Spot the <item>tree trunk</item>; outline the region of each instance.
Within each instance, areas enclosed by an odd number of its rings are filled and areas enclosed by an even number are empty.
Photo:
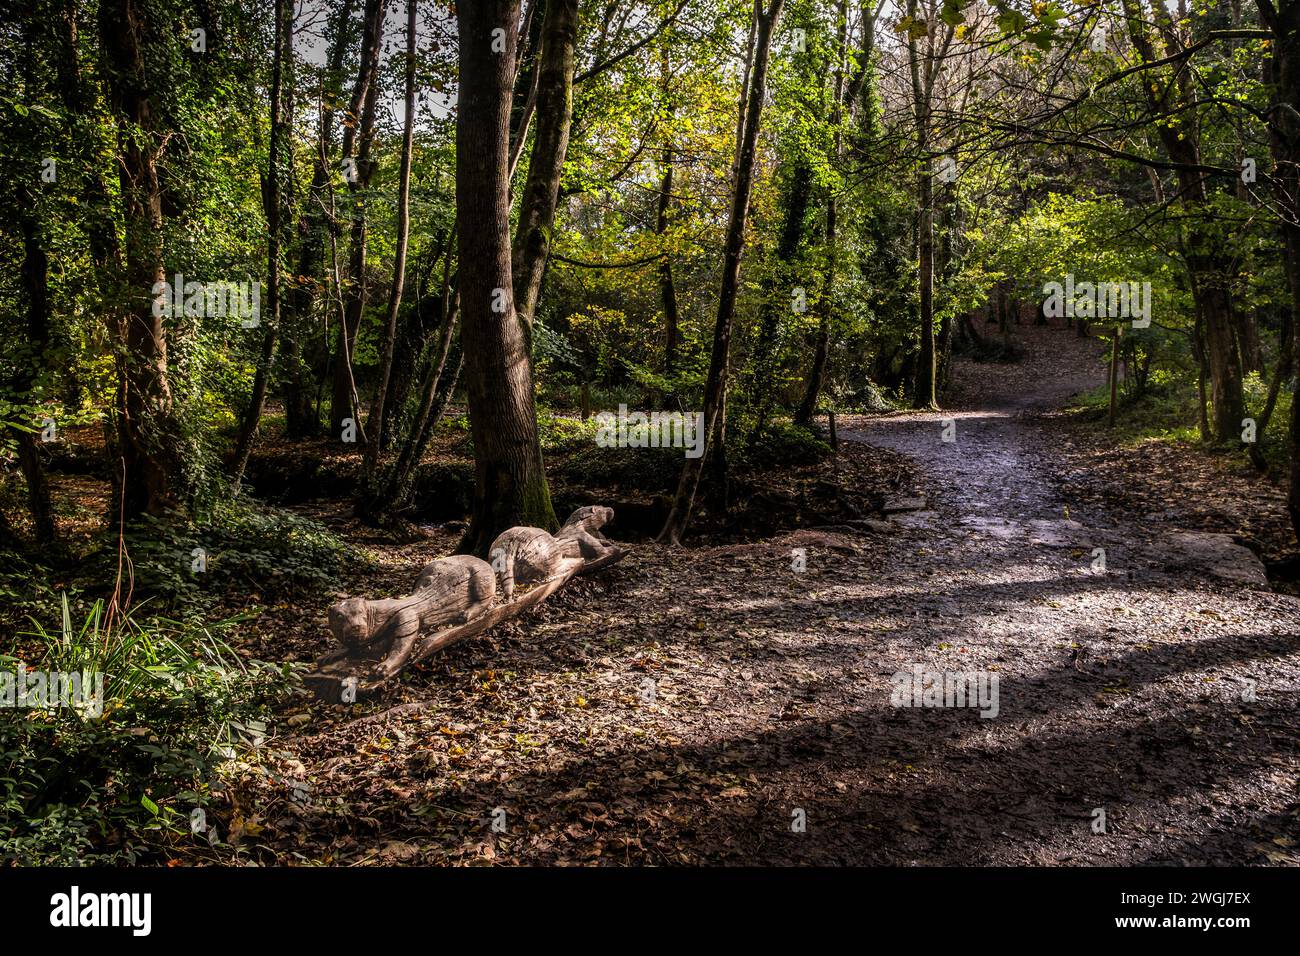
[[[526,8],[517,46],[516,69],[512,95],[511,132],[509,175],[512,184],[528,138],[528,133],[536,111],[540,74],[538,53],[542,43],[541,33],[545,16],[537,16],[538,7],[545,8],[545,0],[531,0]]]
[[[400,322],[394,355],[402,358],[394,360],[386,403],[387,409],[380,438],[385,452],[391,452],[409,428],[409,406],[413,391],[422,379],[421,364],[435,333],[442,327],[445,319],[444,302],[442,296],[429,294],[429,284],[436,261],[443,261],[449,271],[455,239],[454,234],[445,231],[439,233],[429,253],[431,260],[417,277],[414,301],[407,304],[405,320]]]
[[[48,257],[40,240],[40,234],[35,212],[35,198],[29,191],[21,217],[24,253],[22,271],[22,287],[27,299],[27,341],[32,350],[30,364],[17,368],[12,390],[19,395],[29,393],[37,376],[37,369],[49,367],[47,352],[49,338]],[[37,543],[48,544],[55,540],[56,532],[47,480],[36,437],[30,430],[10,428],[17,447],[19,466],[27,487],[27,496]]]
[[[404,135],[400,169],[397,232],[392,280],[390,288],[385,327],[379,362],[379,379],[367,422],[367,431],[370,437],[363,463],[363,483],[368,484],[372,481],[383,451],[382,444],[387,397],[397,332],[397,320],[404,288],[409,230],[409,202],[415,109],[416,47],[417,0],[407,0],[407,57],[405,81],[405,110]]]
[[[373,171],[370,155],[373,138],[379,84],[377,74],[382,45],[382,27],[386,5],[385,0],[367,0],[365,30],[362,47],[362,60],[350,108],[352,122],[345,128],[343,140],[343,157],[353,165],[346,182],[353,202],[349,252],[348,289],[339,291],[344,298],[344,311],[338,332],[331,396],[331,433],[336,437],[341,433],[344,418],[357,418],[356,393],[352,358],[357,334],[366,303],[365,262],[367,244],[366,195]]]
[[[515,308],[526,329],[531,329],[551,243],[551,236],[571,127],[574,66],[579,0],[546,0],[539,58],[536,107],[536,133],[521,203],[519,222],[512,252]]]
[[[1235,309],[1237,343],[1242,362],[1243,372],[1263,373],[1265,369],[1262,348],[1256,321],[1257,307],[1251,310],[1243,308]]]
[[[1216,274],[1217,266],[1199,266],[1200,256],[1194,256],[1192,268],[1202,279],[1196,284],[1203,291],[1202,312],[1210,379],[1210,390],[1212,435],[1215,441],[1229,443],[1239,442],[1244,406],[1242,380],[1229,292],[1221,283],[1221,276]]]
[[[1121,327],[1116,325],[1113,332],[1111,354],[1109,366],[1109,400],[1108,423],[1110,427],[1115,427],[1118,397],[1118,379]]]
[[[1262,20],[1273,34],[1269,73],[1273,109],[1270,114],[1270,145],[1274,161],[1277,196],[1282,207],[1281,219],[1285,245],[1284,263],[1291,297],[1291,369],[1300,369],[1300,329],[1296,325],[1300,320],[1300,119],[1294,109],[1300,101],[1300,3],[1295,0],[1279,0],[1276,6],[1264,0],[1257,0]],[[1295,534],[1300,540],[1300,397],[1293,392],[1290,425],[1290,453],[1288,491],[1288,511]]]
[[[941,391],[947,388],[950,380],[951,372],[951,351],[955,325],[956,325],[951,316],[946,315],[941,321],[937,347],[938,375],[937,388]]]
[[[326,281],[322,267],[327,229],[334,229],[334,224],[326,222],[325,206],[328,182],[333,172],[329,165],[336,111],[334,105],[338,86],[349,44],[353,0],[342,0],[335,23],[326,76],[330,87],[322,86],[320,93],[319,130],[310,191],[301,213],[299,231],[303,237],[298,250],[296,274],[299,278],[287,296],[285,315],[282,320],[282,334],[284,341],[286,433],[295,439],[320,434],[320,422],[310,379],[320,372],[326,349],[311,349],[322,353],[320,363],[304,348],[319,287]]]
[[[808,213],[812,198],[813,158],[800,149],[788,150],[782,182],[782,220],[772,263],[764,281],[754,344],[752,404],[755,408],[755,424],[750,436],[751,442],[764,431],[774,402],[781,357],[780,340],[781,326],[795,310],[794,289],[800,289],[799,313],[803,312],[814,298],[806,280],[797,278],[807,265],[801,253],[808,234]],[[824,98],[829,65],[825,56],[813,46],[805,45],[805,49],[791,54],[793,76],[801,87]],[[804,6],[790,15],[795,18],[789,26],[814,36],[821,26],[812,7]],[[824,363],[817,360],[819,350],[815,343],[814,356],[805,383],[805,398],[813,388],[820,390],[820,378]],[[833,111],[838,125],[838,105],[841,100],[838,88]],[[819,322],[815,342],[819,342],[825,323]],[[840,84],[842,75],[837,69],[835,83]],[[801,424],[812,424],[810,414]],[[818,309],[819,318],[825,314],[824,310]],[[828,221],[834,218],[828,210]]]
[[[1044,297],[1038,304],[1034,322],[1034,326],[1047,326],[1050,324],[1045,310],[1046,300]]]
[[[835,277],[837,258],[837,200],[833,184],[827,198],[825,239],[827,251],[827,269],[819,302],[819,321],[812,366],[809,373],[804,396],[794,418],[796,424],[810,428],[815,415],[826,375],[831,330],[833,321]],[[845,80],[844,61],[847,50],[848,22],[846,4],[841,0],[837,7],[838,41],[836,48],[836,66],[831,117],[834,132],[831,159],[832,165],[839,165],[842,144],[841,123]]]
[[[1204,323],[1198,311],[1194,320],[1193,333],[1193,356],[1197,364],[1198,384],[1198,425],[1201,442],[1208,442],[1212,439],[1208,415],[1208,365],[1206,360],[1203,330]]]
[[[17,189],[16,214],[22,239],[21,300],[25,298],[26,327],[24,336],[19,334],[18,360],[9,379],[11,402],[14,396],[19,407],[36,401],[41,396],[37,386],[43,370],[48,374],[56,365],[49,354],[50,334],[49,256],[42,242],[39,195],[30,177],[24,177]],[[25,482],[36,543],[47,546],[55,540],[56,530],[47,479],[36,436],[30,429],[9,427],[9,431],[16,445],[19,467]],[[23,24],[21,59],[24,83],[32,89],[45,65],[37,62],[38,34],[43,28],[34,17]],[[75,57],[71,63],[65,63],[62,81],[65,88],[76,85]],[[24,117],[14,138],[22,139],[37,132],[27,126],[29,119]],[[25,425],[41,427],[41,422],[28,420]],[[66,58],[68,53],[60,51],[60,59]],[[69,19],[75,14],[69,9]]]
[[[772,405],[779,352],[777,339],[782,317],[793,305],[791,298],[793,288],[785,271],[795,265],[807,233],[806,221],[811,197],[812,167],[801,159],[796,159],[784,191],[783,218],[775,252],[775,263],[764,286],[754,347],[755,361],[754,365],[756,416],[755,435],[764,429]]]
[[[914,382],[913,407],[921,409],[937,409],[936,388],[937,367],[934,326],[933,286],[934,268],[933,237],[933,173],[931,160],[928,154],[930,147],[930,98],[933,66],[927,62],[923,83],[916,40],[909,32],[908,37],[909,62],[918,147],[923,166],[918,177],[919,203],[917,233],[919,299],[919,345]],[[908,15],[914,18],[918,16],[916,0],[908,0]]]
[[[424,401],[413,425],[410,441],[404,446],[393,471],[388,493],[382,505],[386,514],[395,514],[410,506],[414,497],[419,466],[429,442],[440,420],[455,391],[464,362],[463,350],[456,355],[450,374],[445,374],[445,365],[440,365],[436,374],[431,373],[427,383]]]
[[[282,201],[280,181],[280,150],[285,128],[292,126],[293,12],[293,0],[277,0],[275,11],[276,20],[272,75],[270,136],[264,210],[268,230],[267,301],[269,317],[264,332],[262,348],[250,398],[236,443],[232,471],[232,491],[238,494],[263,411],[281,317],[281,292]],[[285,72],[290,74],[286,83]]]
[[[668,379],[675,374],[680,337],[680,316],[670,256],[665,252],[658,266],[660,295],[665,317],[665,336],[662,375]],[[663,171],[658,202],[656,222],[656,232],[661,238],[666,234],[674,177],[673,153],[671,146],[666,146],[663,161]],[[670,407],[673,395],[665,393],[657,403],[662,407]]]
[[[109,513],[115,519],[119,518],[120,483],[124,467],[123,417],[120,412],[127,369],[125,348],[126,320],[125,266],[117,229],[117,200],[110,192],[98,156],[98,139],[84,130],[94,122],[95,87],[84,74],[78,55],[77,5],[71,0],[66,0],[58,24],[58,49],[57,64],[61,97],[67,113],[74,123],[71,140],[78,148],[76,158],[87,171],[80,197],[89,249],[105,329],[113,347],[114,367],[118,384],[112,415],[104,423],[104,434],[110,462],[114,491]]]
[[[1196,306],[1203,324],[1213,412],[1212,432],[1215,442],[1238,442],[1244,409],[1241,366],[1231,299],[1229,268],[1213,229],[1204,222],[1212,214],[1208,207],[1207,174],[1201,171],[1200,135],[1195,111],[1185,109],[1193,103],[1185,58],[1163,80],[1153,77],[1143,85],[1150,111],[1161,121],[1155,123],[1166,153],[1175,164],[1180,188],[1180,204],[1188,214],[1186,257]],[[1130,38],[1144,64],[1164,58],[1155,50],[1140,0],[1122,0]],[[1159,36],[1164,39],[1166,54],[1174,55],[1177,34],[1166,6],[1155,1],[1149,7]]]
[[[1264,438],[1276,406],[1283,384],[1291,379],[1293,370],[1293,346],[1291,341],[1293,332],[1293,312],[1290,306],[1284,308],[1281,332],[1279,338],[1279,356],[1276,369],[1271,381],[1265,405],[1256,420],[1256,441],[1247,446],[1249,456],[1253,464],[1261,473],[1267,471],[1267,463],[1263,451]]]
[[[119,381],[115,412],[117,428],[121,511],[127,520],[146,512],[159,517],[179,506],[180,464],[168,371],[166,328],[161,314],[156,315],[151,291],[167,282],[162,254],[163,196],[156,163],[163,141],[154,119],[146,64],[159,62],[163,55],[150,49],[151,39],[162,32],[147,21],[149,11],[132,0],[105,0],[100,7],[100,30],[111,111],[118,123],[119,185],[124,222],[123,286],[131,294],[117,331],[119,355]]]
[[[754,170],[757,138],[764,98],[772,35],[783,5],[783,0],[772,0],[766,12],[756,6],[751,55],[753,66],[745,99],[743,131],[738,143],[735,186],[725,245],[722,281],[709,370],[705,385],[703,417],[705,456],[710,438],[717,424],[726,389],[726,373],[739,278]],[[688,526],[704,458],[686,459],[670,513],[659,536],[660,541],[678,544]]]
[[[449,294],[449,274],[445,279],[441,310],[445,316],[436,356],[431,362],[421,390],[421,402],[395,462],[385,478],[382,488],[372,495],[366,495],[359,501],[357,511],[361,517],[382,522],[386,517],[409,506],[416,472],[428,442],[442,412],[454,389],[463,360],[462,350],[449,384],[443,381],[444,372],[459,314],[458,301]]]
[[[537,433],[532,368],[524,328],[514,306],[510,245],[509,172],[510,114],[519,16],[519,0],[485,0],[459,6],[460,85],[457,124],[457,206],[459,213],[459,286],[470,423],[475,454],[476,486],[471,524],[458,550],[484,557],[495,536],[515,525],[528,525],[550,530],[556,526]],[[494,31],[504,30],[504,41],[494,41]]]
[[[827,198],[826,223],[826,240],[828,248],[827,272],[819,304],[819,326],[814,348],[814,354],[803,398],[794,418],[794,423],[808,428],[812,425],[825,378],[829,354],[829,343],[832,318],[833,298],[836,257],[836,198],[832,195]]]

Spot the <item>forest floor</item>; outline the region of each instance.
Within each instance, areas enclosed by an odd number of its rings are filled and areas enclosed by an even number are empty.
[[[841,419],[841,455],[832,466],[845,487],[873,481],[915,501],[889,519],[789,531],[761,541],[670,549],[640,541],[614,569],[573,583],[530,615],[417,665],[382,699],[351,707],[297,701],[266,745],[278,781],[250,772],[236,789],[228,836],[237,849],[185,852],[187,862],[555,864],[1299,864],[1300,599],[1270,589],[1254,554],[1218,529],[1270,557],[1286,539],[1274,486],[1187,449],[1111,447],[1102,428],[1060,411],[1071,395],[1101,383],[1100,344],[1060,329],[1016,328],[1026,356],[1019,364],[957,363],[946,410]],[[929,672],[976,672],[999,679],[996,717],[972,707],[892,707],[893,675],[917,665]],[[450,532],[400,544],[352,527],[352,537],[379,560],[356,594],[402,593],[425,562],[451,549]],[[309,660],[324,649],[323,606],[271,619],[253,651],[266,658]],[[284,780],[306,783],[295,801]]]

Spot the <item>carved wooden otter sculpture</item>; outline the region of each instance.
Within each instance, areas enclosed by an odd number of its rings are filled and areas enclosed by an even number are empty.
[[[373,600],[353,598],[336,603],[328,609],[329,628],[341,647],[321,657],[304,681],[325,699],[347,702],[371,693],[410,662],[424,658],[450,644],[483,631],[540,603],[573,576],[602,568],[621,559],[625,553],[599,530],[614,517],[612,509],[594,506],[577,509],[554,536],[535,528],[512,528],[497,537],[492,546],[496,568],[473,556],[457,555],[431,562],[419,575],[414,593],[406,597]],[[520,595],[516,584],[535,585]]]
[[[483,560],[467,555],[457,555],[434,561],[425,567],[417,580],[415,592],[407,597],[375,600],[351,598],[331,606],[328,611],[329,627],[336,639],[359,656],[383,659],[375,666],[375,675],[382,677],[392,676],[407,663],[419,635],[447,626],[467,623],[490,606],[496,593],[492,568]]]
[[[618,550],[617,545],[607,539],[600,530],[606,524],[613,519],[614,513],[613,509],[603,506],[586,506],[577,509],[572,513],[556,536],[557,541],[565,542],[566,556],[590,560],[603,557]]]
[[[496,573],[503,599],[507,602],[513,600],[515,585],[544,581],[564,572],[571,565],[604,556],[617,549],[598,529],[613,518],[613,509],[601,506],[587,506],[575,510],[555,537],[538,528],[520,526],[508,529],[493,541],[489,554],[493,569]]]
[[[500,587],[503,600],[508,602],[514,599],[515,585],[534,583],[545,580],[562,571],[566,561],[563,549],[549,533],[537,528],[518,526],[501,533],[492,543],[489,556]]]

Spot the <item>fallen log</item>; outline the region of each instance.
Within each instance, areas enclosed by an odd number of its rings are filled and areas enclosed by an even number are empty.
[[[329,629],[340,646],[320,658],[303,680],[322,700],[347,704],[373,695],[402,669],[458,641],[480,633],[541,603],[574,576],[593,572],[620,560],[626,553],[599,530],[614,517],[612,508],[589,506],[576,510],[554,536],[538,528],[517,527],[506,530],[492,544],[489,563],[468,555],[455,555],[432,562],[421,571],[411,595],[385,599],[348,598],[329,607]]]

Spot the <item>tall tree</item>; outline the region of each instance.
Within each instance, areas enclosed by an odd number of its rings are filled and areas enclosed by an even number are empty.
[[[814,346],[814,357],[808,377],[804,396],[794,418],[796,423],[805,426],[811,425],[815,414],[826,374],[833,317],[837,256],[837,185],[832,181],[827,190],[825,221],[826,270],[821,294],[818,301],[819,313],[819,324]],[[847,1],[840,0],[836,10],[837,25],[836,64],[831,115],[833,129],[832,166],[838,166],[842,151],[842,107],[844,98],[848,27]]]
[[[372,479],[381,455],[387,397],[397,333],[397,321],[404,289],[410,220],[409,201],[416,100],[416,36],[417,0],[407,0],[407,33],[404,130],[397,202],[398,220],[393,270],[380,355],[380,374],[367,423],[370,440],[366,448],[363,472],[367,480]]]
[[[515,305],[521,320],[531,328],[549,251],[556,208],[571,129],[575,53],[578,23],[578,0],[546,0],[536,83],[536,130],[512,253]]]
[[[919,295],[919,353],[917,358],[913,404],[917,408],[937,408],[936,382],[937,358],[934,324],[934,175],[932,151],[934,97],[936,83],[943,71],[955,32],[955,24],[945,22],[941,28],[936,0],[928,0],[923,16],[917,0],[908,0],[906,25],[909,70],[918,155],[921,165],[918,175],[917,252]],[[921,37],[927,41],[923,55],[918,42]]]
[[[1202,162],[1197,90],[1178,30],[1163,2],[1154,0],[1145,9],[1140,0],[1122,0],[1127,29],[1135,50],[1152,73],[1144,77],[1142,86],[1160,140],[1170,159],[1176,164],[1180,204],[1188,215],[1184,238],[1185,256],[1197,315],[1202,324],[1211,390],[1213,439],[1222,442],[1239,441],[1244,411],[1241,364],[1232,307],[1230,267],[1212,226],[1214,216],[1209,207],[1209,174]],[[1157,64],[1169,62],[1173,65],[1156,70]]]
[[[119,182],[123,219],[123,284],[129,298],[115,333],[119,379],[115,409],[118,463],[114,470],[123,515],[128,518],[147,512],[159,516],[180,505],[180,463],[168,367],[167,334],[162,308],[155,308],[155,289],[166,283],[162,244],[163,190],[157,166],[167,138],[157,119],[153,97],[155,78],[150,76],[150,66],[166,62],[164,54],[152,47],[166,31],[154,19],[149,0],[104,0],[100,6],[99,24],[109,105],[117,127],[119,151]]]
[[[1278,0],[1276,7],[1271,0],[1256,0],[1262,21],[1271,33],[1272,46],[1268,77],[1271,94],[1269,117],[1270,144],[1275,167],[1273,174],[1284,240],[1284,261],[1291,307],[1291,329],[1290,344],[1293,352],[1290,363],[1279,363],[1278,377],[1283,374],[1282,368],[1300,369],[1300,335],[1295,332],[1300,319],[1300,115],[1296,112],[1300,99],[1300,0]],[[1290,423],[1290,454],[1288,484],[1288,511],[1294,531],[1300,540],[1300,400],[1293,393]]]
[[[814,156],[805,134],[808,124],[797,121],[788,136],[791,141],[782,145],[783,158],[779,168],[781,215],[771,266],[764,279],[753,348],[753,403],[755,407],[755,424],[752,436],[757,437],[765,427],[773,405],[781,353],[778,342],[783,317],[794,308],[793,293],[801,267],[809,231],[808,222],[813,190]],[[824,110],[824,58],[819,56],[817,43],[806,43],[802,50],[796,49],[792,56],[800,89],[811,102],[799,101],[796,111],[801,114],[821,114]],[[805,1],[791,7],[786,23],[810,37],[815,36],[818,26],[815,4]]]
[[[15,211],[21,238],[22,255],[20,288],[25,298],[25,335],[16,335],[10,344],[15,348],[13,371],[5,374],[10,391],[19,398],[19,405],[30,408],[43,390],[41,380],[50,373],[50,260],[44,234],[40,196],[31,170],[36,168],[33,156],[24,147],[39,144],[43,136],[30,114],[19,119],[5,143],[6,149],[20,148],[22,159],[7,152],[3,159],[8,170],[22,169],[24,173],[0,179],[0,197]],[[55,539],[56,531],[47,477],[36,435],[30,422],[0,426],[0,435],[7,431],[16,447],[19,466],[27,489],[27,498],[37,543],[48,544]],[[45,28],[39,17],[33,15],[23,22],[21,33],[21,93],[28,101],[36,101],[42,78],[37,55]]]
[[[457,184],[459,279],[467,394],[476,473],[473,513],[459,550],[485,557],[492,541],[502,531],[516,524],[549,529],[558,528],[545,475],[537,430],[532,371],[525,330],[514,303],[510,237],[509,178],[510,116],[519,25],[519,0],[486,0],[458,5],[460,77],[457,116]]]
[[[759,0],[754,9],[749,57],[751,64],[741,98],[743,103],[741,130],[737,143],[734,186],[724,249],[722,280],[709,367],[704,393],[703,424],[703,456],[685,461],[670,513],[658,540],[676,544],[680,542],[688,526],[704,462],[714,438],[725,400],[730,345],[754,174],[758,134],[765,97],[768,68],[773,35],[783,7],[783,0],[771,0],[765,9]]]
[[[454,255],[454,237],[449,230],[440,228],[426,247],[412,277],[408,277],[407,284],[414,278],[414,296],[403,295],[403,314],[399,320],[381,437],[384,453],[393,450],[409,422],[409,406],[413,391],[421,378],[421,357],[435,332],[442,325],[441,298],[429,293],[438,263]]]
[[[349,110],[349,121],[344,132],[342,149],[345,179],[351,201],[348,282],[347,288],[340,291],[344,302],[337,340],[331,399],[331,432],[338,437],[345,419],[353,418],[360,430],[353,362],[355,341],[367,300],[365,269],[368,236],[367,223],[368,192],[375,165],[372,156],[379,87],[378,71],[382,48],[382,32],[387,0],[367,0],[361,62]]]
[[[298,228],[301,238],[297,250],[296,281],[288,293],[281,325],[284,342],[284,397],[287,433],[292,437],[314,436],[320,432],[320,422],[311,387],[313,359],[308,355],[307,340],[312,325],[310,318],[320,289],[325,283],[323,259],[328,229],[333,228],[326,215],[330,177],[335,173],[330,163],[333,149],[336,108],[345,59],[354,33],[351,22],[354,0],[342,0],[332,21],[332,40],[319,91],[319,119],[309,192],[301,208]],[[327,353],[327,347],[317,351]]]
[[[292,126],[293,52],[293,0],[276,0],[271,92],[271,115],[267,173],[264,183],[264,212],[268,230],[267,301],[269,315],[251,395],[236,442],[232,472],[232,485],[236,493],[240,487],[263,411],[281,319],[282,251],[284,240],[282,223],[287,219],[283,208],[282,165],[286,129]]]

